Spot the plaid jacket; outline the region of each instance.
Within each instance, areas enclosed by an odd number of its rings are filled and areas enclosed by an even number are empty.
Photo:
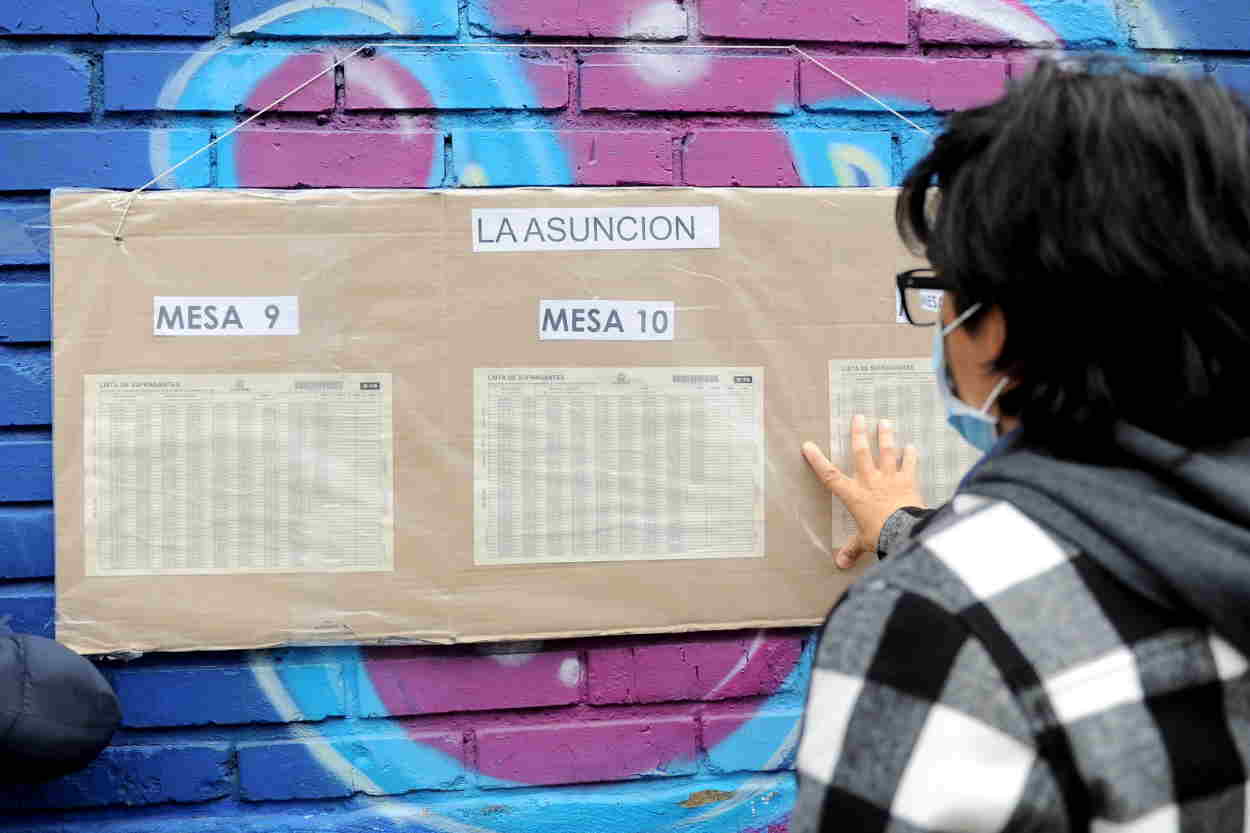
[[[1250,756],[1250,677],[1245,656],[1200,623],[1161,608],[1126,588],[1087,556],[1062,545],[1008,503],[962,494],[934,517],[918,540],[865,575],[837,604],[825,625],[816,655],[798,758],[799,794],[790,829],[796,833],[815,831],[916,833],[920,831],[1250,831],[1247,766]]]

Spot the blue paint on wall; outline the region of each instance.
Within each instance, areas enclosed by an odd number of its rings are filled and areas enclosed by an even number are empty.
[[[230,20],[233,32],[253,32],[274,37],[310,37],[402,34],[450,37],[455,35],[458,27],[458,10],[456,0],[393,0],[386,2],[335,3],[324,0],[302,0],[291,4],[284,0],[232,0]],[[285,7],[282,14],[270,14],[278,7]]]

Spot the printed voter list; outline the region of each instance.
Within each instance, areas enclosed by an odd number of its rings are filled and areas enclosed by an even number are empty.
[[[829,361],[831,459],[845,471],[854,471],[849,439],[850,423],[854,414],[869,415],[869,435],[875,440],[878,420],[889,419],[894,425],[898,448],[913,444],[919,451],[918,479],[921,493],[928,506],[938,506],[950,498],[964,474],[982,455],[946,424],[944,407],[937,389],[930,357],[917,358],[837,359]],[[839,501],[834,500],[833,539],[839,541],[854,536],[856,529],[854,520]]]
[[[390,373],[276,374],[86,375],[84,379],[85,550],[87,575],[127,575],[393,571],[393,473],[392,382]]]
[[[474,563],[479,565],[707,558],[763,558],[764,552],[763,368],[756,367],[480,368],[474,370]]]

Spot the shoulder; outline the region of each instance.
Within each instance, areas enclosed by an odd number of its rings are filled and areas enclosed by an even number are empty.
[[[974,497],[957,499],[938,512],[909,546],[869,570],[851,587],[829,615],[822,630],[814,668],[834,671],[857,684],[867,681],[932,704],[950,697],[979,714],[978,700],[997,715],[982,715],[1024,738],[1032,734],[1018,707],[1008,702],[1014,697],[999,667],[1001,657],[1020,653],[992,622],[987,600],[1013,588],[1034,596],[1050,592],[1042,585],[1028,586],[1051,565],[1063,564],[1074,555],[1008,503]]]
[[[975,520],[980,511],[963,518],[938,518],[916,545],[870,571],[844,596],[827,619],[816,651],[797,764],[801,779],[795,831],[821,830],[822,819],[840,817],[849,827],[876,826],[884,819],[900,819],[911,829],[1004,829],[1010,822],[1043,819],[1042,827],[1064,829],[1061,794],[1037,745],[1034,722],[967,613],[976,596],[924,541],[973,525],[985,530],[998,523],[992,515]]]
[[[1078,549],[1057,539],[1009,503],[962,493],[939,511],[909,545],[872,569],[848,591],[848,598],[888,588],[924,597],[950,614],[961,615],[1004,593],[1046,595],[1057,578],[1080,554]]]
[[[1028,582],[1026,575],[1072,555],[1011,505],[1001,502],[975,498],[954,501],[937,514],[910,546],[871,569],[855,583],[833,609],[824,625],[816,651],[808,719],[834,719],[838,715],[850,722],[857,713],[889,714],[889,722],[921,725],[937,717],[972,732],[979,726],[987,738],[1000,738],[1005,746],[1032,747],[1037,726],[1020,703],[1001,659],[1019,654],[998,628],[985,626],[986,597],[1008,586]],[[822,736],[837,735],[839,726],[817,730]],[[1031,758],[1028,751],[1020,751],[1022,772]]]

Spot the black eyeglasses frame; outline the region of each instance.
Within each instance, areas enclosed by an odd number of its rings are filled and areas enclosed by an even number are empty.
[[[951,284],[937,275],[933,269],[925,267],[907,270],[896,275],[896,285],[900,298],[900,304],[907,322],[913,326],[922,327],[934,326],[937,321],[917,321],[912,315],[907,303],[907,295],[909,290],[939,290],[948,292],[953,290]]]

